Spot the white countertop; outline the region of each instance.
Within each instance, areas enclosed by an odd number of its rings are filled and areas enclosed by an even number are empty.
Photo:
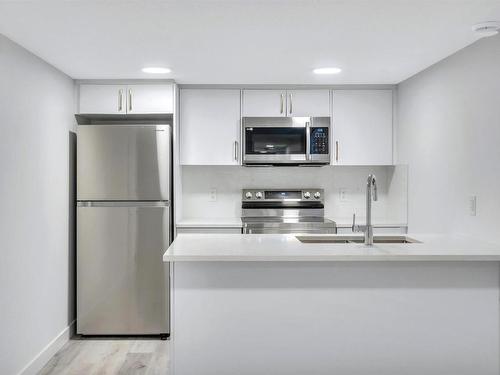
[[[242,228],[242,222],[240,217],[226,217],[224,218],[188,218],[182,219],[176,223],[176,227],[181,228],[216,228],[214,227],[223,228]],[[408,224],[390,222],[390,221],[385,222],[377,221],[373,225],[376,227],[406,227]],[[337,220],[330,218],[330,220],[336,221],[337,227],[351,227],[352,223],[348,220]],[[365,219],[361,217],[357,219],[358,224],[364,224]]]
[[[294,235],[266,234],[179,234],[163,256],[163,260],[167,262],[188,261],[500,261],[500,245],[481,242],[462,236],[453,237],[438,235],[408,235],[408,237],[421,241],[421,243],[401,244],[376,244],[370,247],[360,244],[303,243],[296,239]]]
[[[374,219],[373,224],[374,228],[393,228],[408,227],[407,223],[402,223],[400,222],[381,219]],[[329,219],[336,222],[336,226],[340,228],[340,227],[344,228],[348,227],[349,229],[352,225],[352,218],[334,219],[330,217]],[[363,225],[366,223],[366,219],[363,217],[356,217],[356,224]]]

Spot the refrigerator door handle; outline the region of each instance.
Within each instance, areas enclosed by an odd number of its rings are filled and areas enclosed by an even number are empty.
[[[167,207],[170,205],[170,201],[78,201],[77,204],[78,207]]]

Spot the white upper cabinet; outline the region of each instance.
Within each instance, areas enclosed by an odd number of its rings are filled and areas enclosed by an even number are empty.
[[[123,85],[93,84],[80,84],[80,102],[79,113],[85,114],[156,114],[173,113],[173,84],[145,84]]]
[[[287,112],[286,105],[287,107],[286,98],[286,90],[256,90],[250,89],[243,91],[243,117],[285,117]]]
[[[180,94],[180,159],[182,165],[239,165],[241,149],[240,144],[240,90],[230,89],[181,89]]]
[[[135,85],[127,85],[127,114],[144,114],[167,113],[173,113],[173,86],[168,84],[167,85],[159,84],[139,84]]]
[[[122,85],[106,85],[80,84],[80,97],[79,112],[83,114],[126,114],[126,86]]]
[[[290,117],[330,117],[330,90],[321,89],[319,90],[287,90],[287,115]]]
[[[243,91],[243,117],[283,117],[330,116],[330,91],[326,89],[324,90],[257,90],[249,89]]]
[[[392,90],[334,90],[333,95],[333,125],[334,141],[332,150],[333,154],[333,164],[340,165],[393,165],[393,95]]]

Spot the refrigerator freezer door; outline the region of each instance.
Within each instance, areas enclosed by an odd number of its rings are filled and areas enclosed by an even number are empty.
[[[171,134],[169,125],[82,125],[78,127],[77,148],[77,199],[90,201],[95,200],[139,200],[143,201],[170,200],[170,176]]]
[[[169,333],[169,265],[162,261],[162,255],[169,245],[169,207],[163,202],[137,202],[135,206],[128,202],[100,202],[95,205],[77,206],[78,231],[77,237],[77,333],[87,335],[107,335],[162,334]]]

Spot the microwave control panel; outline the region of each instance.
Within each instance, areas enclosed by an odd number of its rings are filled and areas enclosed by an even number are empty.
[[[328,127],[316,127],[310,129],[310,154],[329,154],[329,142]]]

